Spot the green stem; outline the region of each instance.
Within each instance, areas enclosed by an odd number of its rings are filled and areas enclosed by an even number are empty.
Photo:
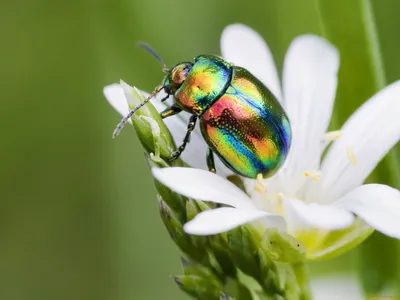
[[[305,262],[303,262],[296,264],[292,264],[292,267],[294,275],[295,275],[300,292],[299,299],[302,300],[311,300],[312,298],[310,287],[309,273],[308,270],[307,266]]]
[[[374,16],[373,11],[370,0],[360,0],[362,16],[363,21],[366,35],[366,40],[368,44],[368,52],[372,62],[372,65],[374,69],[373,73],[374,79],[376,86],[376,90],[380,90],[386,86],[386,78],[383,63],[383,61],[379,45],[379,39]]]
[[[362,262],[363,284],[365,293],[380,291],[384,285],[389,280],[397,276],[391,267],[396,262],[395,251],[397,243],[393,240],[389,240],[381,235],[375,234],[374,239],[367,241],[362,249]],[[363,20],[368,48],[368,53],[372,63],[373,71],[372,73],[375,84],[376,91],[378,91],[386,86],[387,82],[385,73],[383,60],[379,45],[379,38],[372,7],[370,0],[360,0],[362,16]],[[385,168],[377,168],[377,176],[386,179],[386,183],[399,187],[400,177],[400,161],[399,152],[394,149],[387,156],[383,162]],[[376,244],[386,245],[388,249],[392,249],[381,259],[377,267],[372,258],[378,257]],[[385,276],[378,276],[379,280],[371,280],[372,276],[384,272]]]
[[[360,0],[360,3],[362,15],[362,19],[364,24],[366,39],[368,46],[368,53],[370,57],[372,64],[373,70],[372,74],[374,77],[375,86],[375,90],[378,91],[385,87],[387,83],[382,55],[379,45],[379,37],[377,29],[372,6],[370,0]],[[400,168],[399,161],[400,159],[397,151],[391,151],[388,155],[384,162],[386,165],[386,169],[390,169],[392,176],[388,179],[390,180],[389,184],[393,184],[397,185],[400,180]]]

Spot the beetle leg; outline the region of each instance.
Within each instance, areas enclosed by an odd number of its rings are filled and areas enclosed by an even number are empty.
[[[183,110],[174,105],[173,104],[170,108],[166,108],[165,110],[160,113],[161,118],[163,119],[174,115],[182,111]]]
[[[189,120],[188,126],[187,127],[187,131],[182,144],[179,146],[177,150],[172,153],[172,157],[168,160],[171,161],[172,161],[178,158],[184,150],[186,146],[189,141],[190,135],[195,128],[197,117],[196,115],[192,115]]]
[[[206,162],[207,160],[207,165],[210,172],[216,173],[216,170],[214,160],[214,155],[212,150],[210,149],[212,148],[208,148]]]
[[[171,94],[167,94],[167,95],[159,101],[163,102],[166,101],[168,99],[170,95]]]

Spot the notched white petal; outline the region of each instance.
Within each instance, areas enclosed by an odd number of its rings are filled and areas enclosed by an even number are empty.
[[[324,137],[329,124],[333,107],[337,84],[337,75],[339,64],[339,56],[337,51],[329,42],[322,38],[311,35],[304,35],[295,39],[290,46],[285,58],[283,73],[283,88],[284,106],[291,122],[292,132],[292,144],[287,161],[287,170],[284,174],[295,181],[306,169],[319,168],[320,158],[325,146],[321,141]]]
[[[221,52],[224,59],[248,70],[268,87],[277,98],[278,100],[282,99],[280,83],[277,70],[271,53],[267,45],[259,34],[249,27],[241,24],[234,24],[226,27],[223,32],[221,38]]]
[[[346,228],[352,225],[354,218],[353,214],[343,209],[335,207],[331,205],[322,205],[314,203],[305,203],[297,199],[285,198],[284,201],[284,205],[287,218],[297,219],[297,226],[288,220],[288,223],[301,229],[308,226],[311,227],[329,230],[333,230]],[[290,228],[291,232],[297,228]]]
[[[155,168],[152,169],[153,176],[163,184],[178,193],[190,198],[224,204],[239,208],[254,209],[254,206],[246,194],[232,183],[220,176],[205,170],[179,167],[174,167],[170,168],[165,168],[161,169]]]
[[[385,185],[375,184],[367,184],[359,187],[350,192],[333,204],[337,207],[351,211],[364,220],[367,224],[386,235],[400,239],[400,191]]]
[[[238,226],[263,218],[271,218],[272,220],[276,219],[279,226],[279,219],[283,217],[270,214],[264,211],[253,209],[239,209],[228,207],[223,207],[202,212],[196,216],[193,220],[185,224],[184,227],[185,232],[196,235],[209,235],[216,234],[228,231]],[[269,223],[272,225],[275,223]]]
[[[365,103],[350,117],[341,130],[343,136],[333,143],[322,163],[322,172],[327,175],[321,180],[322,186],[321,195],[331,191],[335,191],[336,195],[331,196],[337,199],[363,183],[366,178],[384,156],[400,139],[400,119],[399,115],[400,107],[400,81],[397,81],[382,90]]]

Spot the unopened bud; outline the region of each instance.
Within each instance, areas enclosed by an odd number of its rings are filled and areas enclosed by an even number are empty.
[[[220,280],[213,272],[210,268],[203,265],[199,263],[183,258],[181,258],[181,261],[182,267],[184,271],[184,275],[194,275],[210,279],[213,282],[215,282],[222,285],[222,283]]]
[[[174,213],[164,201],[159,196],[159,200],[160,214],[162,219],[171,237],[177,245],[181,250],[183,252],[193,259],[197,261],[203,261],[207,257],[207,253],[202,249],[197,248],[194,244],[190,236],[184,232],[182,223],[179,220]]]
[[[232,230],[227,233],[227,239],[228,247],[232,256],[233,260],[237,267],[243,271],[246,274],[258,279],[260,274],[259,263],[259,258],[257,248],[253,239],[247,227],[243,226],[239,226]]]
[[[187,198],[179,194],[174,192],[170,189],[159,182],[158,180],[154,179],[155,186],[158,193],[164,202],[166,202],[169,207],[174,213],[183,224],[186,220],[186,204]],[[158,168],[157,163],[150,158],[148,154],[145,154],[147,160],[151,169],[154,167]]]
[[[207,278],[202,277],[194,275],[184,275],[180,276],[174,276],[175,281],[179,287],[181,289],[196,299],[203,300],[219,299],[222,288],[219,284]]]
[[[161,165],[166,166],[166,162],[163,160],[167,160],[171,157],[171,153],[176,150],[176,145],[168,129],[162,120],[158,112],[150,102],[149,102],[141,108],[134,114],[132,115],[131,120],[138,137],[140,141],[147,153],[152,154],[154,160],[158,162]],[[130,109],[133,109],[141,103],[146,100],[146,97],[137,89],[128,85],[124,82],[122,80],[120,84],[123,89]]]
[[[282,295],[284,293],[285,275],[285,270],[281,269],[286,267],[284,266],[278,267],[274,261],[268,256],[268,254],[261,249],[259,249],[260,265],[260,276],[259,283],[267,293],[274,294],[278,294]]]

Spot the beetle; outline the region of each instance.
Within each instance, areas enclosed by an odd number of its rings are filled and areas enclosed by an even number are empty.
[[[229,63],[218,56],[208,55],[201,55],[196,57],[193,62],[180,62],[169,70],[158,54],[146,44],[141,45],[157,58],[164,65],[163,70],[167,73],[161,85],[154,90],[145,101],[132,110],[118,125],[114,133],[114,137],[118,134],[124,125],[135,112],[163,89],[167,96],[160,101],[164,101],[171,95],[174,100],[173,105],[160,113],[162,118],[166,118],[184,111],[191,113],[186,134],[181,145],[172,153],[171,161],[178,158],[185,148],[199,118],[201,133],[209,148],[207,154],[207,166],[211,172],[215,172],[214,153],[218,156],[225,165],[235,173],[250,178],[266,178],[272,176],[283,164],[288,154],[291,142],[291,129],[289,120],[284,110],[272,92],[258,79],[246,69]]]

